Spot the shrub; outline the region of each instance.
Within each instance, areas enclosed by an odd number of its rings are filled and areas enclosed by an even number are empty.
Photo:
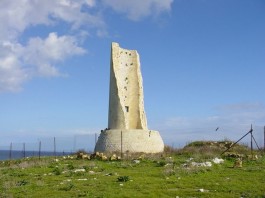
[[[74,168],[73,164],[68,164],[67,166],[68,170],[73,170]]]
[[[74,186],[74,184],[70,183],[68,183],[63,186],[59,188],[59,190],[68,191],[70,191]]]
[[[56,175],[60,175],[62,171],[57,167],[56,166],[53,170],[53,173]]]
[[[125,182],[129,181],[129,176],[121,176],[117,178],[117,181],[120,182]]]
[[[25,180],[20,180],[22,181],[18,181],[16,185],[19,186],[23,186],[29,183]]]
[[[162,167],[166,165],[166,162],[164,161],[159,161],[158,163],[157,161],[157,166],[160,167]]]

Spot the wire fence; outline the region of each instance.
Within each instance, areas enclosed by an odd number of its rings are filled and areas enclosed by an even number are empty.
[[[40,138],[34,142],[12,142],[5,144],[7,145],[0,146],[0,160],[14,159],[30,157],[53,156],[58,156],[70,154],[77,152],[79,150],[83,150],[87,152],[93,152],[97,139],[98,134],[93,134],[75,135],[71,137],[58,137]]]
[[[97,132],[93,134],[76,134],[72,136],[64,137],[50,137],[40,138],[33,142],[28,142],[24,141],[18,142],[10,142],[4,145],[0,145],[0,160],[16,159],[21,158],[31,157],[33,156],[37,157],[46,156],[58,156],[71,154],[81,150],[91,153],[93,152],[99,135]],[[248,136],[247,131],[239,132],[235,134],[219,132],[213,133],[204,133],[199,131],[205,131],[205,129],[197,130],[191,130],[175,132],[173,131],[169,133],[159,131],[165,144],[170,146],[174,148],[179,148],[190,142],[198,140],[212,140],[216,141],[220,140],[224,140],[223,136],[232,141],[237,141],[246,134],[247,135],[239,142],[245,144],[256,149],[259,148],[265,150],[265,126],[254,126],[253,131]]]

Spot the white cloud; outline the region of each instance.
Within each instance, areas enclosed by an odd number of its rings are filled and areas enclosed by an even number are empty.
[[[161,13],[162,12],[167,12],[171,10],[171,5],[173,2],[173,0],[102,0],[102,2],[106,5],[110,7],[117,12],[126,14],[129,19],[137,21],[143,17],[145,17],[151,15],[156,15]]]
[[[108,35],[102,15],[99,6],[105,5],[110,7],[114,10],[118,12],[126,13],[130,19],[137,20],[145,16],[153,14],[158,14],[165,11],[169,11],[173,0],[147,0],[143,1],[139,0],[132,1],[124,0],[103,0],[99,1],[93,0],[21,0],[17,1],[1,0],[0,5],[0,92],[12,92],[22,90],[23,83],[37,76],[62,76],[60,70],[56,65],[59,61],[63,61],[67,58],[76,55],[84,54],[85,50],[81,47],[82,43],[92,31],[99,37],[103,37]],[[55,32],[49,33],[40,37],[24,37],[23,33],[31,28],[40,26],[45,27],[57,27],[62,22],[70,26],[70,32],[65,35],[59,35]],[[20,41],[22,37],[23,43]]]
[[[71,36],[63,36],[59,37],[54,32],[49,34],[49,35],[46,39],[42,39],[38,37],[36,38],[31,38],[28,43],[24,50],[23,57],[20,57],[25,61],[23,62],[31,65],[35,65],[37,68],[37,74],[44,76],[55,76],[60,75],[56,68],[51,64],[58,61],[62,61],[66,58],[71,56],[85,53],[84,49],[78,46],[77,42],[75,37]]]
[[[19,91],[21,88],[21,84],[29,78],[27,71],[23,68],[21,67],[19,58],[21,54],[21,48],[22,48],[20,44],[16,44],[7,41],[5,42],[0,43],[0,92],[10,91],[11,92]]]
[[[20,67],[17,58],[13,55],[11,54],[5,57],[1,58],[0,59],[0,92],[4,92],[6,91],[11,92],[15,92],[20,90],[21,89],[21,85],[24,81],[28,79],[28,74]]]
[[[88,12],[83,12],[82,9],[85,8],[89,9],[95,6],[95,0],[47,0],[43,1],[39,0],[22,0],[18,1],[2,0],[0,2],[0,92],[13,92],[21,90],[23,83],[36,76],[60,76],[61,74],[55,63],[59,61],[63,61],[70,56],[84,54],[85,51],[75,37],[82,35],[81,43],[84,36],[88,35],[87,30],[82,30],[82,27],[92,27],[98,29],[104,29],[104,23],[100,16],[96,14],[93,15]],[[72,29],[76,31],[76,35],[71,36],[67,35],[58,36],[56,33],[49,33],[46,38],[37,37],[28,39],[26,46],[19,42],[21,36],[26,29],[39,25],[50,26],[55,26],[62,21],[71,25]]]
[[[72,24],[74,28],[78,28],[82,25],[86,25],[95,26],[99,27],[105,25],[100,16],[90,14],[87,12],[83,12],[80,10],[84,7],[91,7],[95,6],[95,0],[44,0],[46,1],[38,0],[24,0],[16,1],[4,0],[0,0],[0,40],[5,39],[16,39],[19,34],[25,30],[29,26],[42,24],[45,25],[52,25],[56,24],[57,20],[61,20]]]
[[[9,41],[3,42],[0,46],[1,53],[0,54],[0,92],[4,92],[9,91],[13,92],[21,90],[21,87],[24,82],[35,76],[60,76],[61,74],[55,66],[56,62],[62,61],[71,56],[75,55],[79,55],[85,53],[85,51],[83,48],[79,47],[75,37],[71,36],[59,36],[55,33],[50,33],[47,38],[43,39],[39,38],[30,38],[30,39],[27,45],[23,46],[21,44]]]

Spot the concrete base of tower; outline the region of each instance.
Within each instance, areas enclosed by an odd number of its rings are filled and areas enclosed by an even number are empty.
[[[127,152],[136,153],[140,152],[147,153],[159,153],[164,151],[164,144],[162,139],[158,131],[150,130],[133,129],[129,130],[113,129],[109,130],[106,130],[102,131],[99,137],[95,147],[95,152],[104,152],[108,153],[115,152],[120,152],[122,151],[123,153]]]

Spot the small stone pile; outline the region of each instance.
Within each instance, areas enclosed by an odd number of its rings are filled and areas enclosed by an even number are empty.
[[[85,159],[89,160],[94,159],[105,161],[109,160],[112,161],[116,161],[121,159],[120,157],[115,154],[113,154],[109,157],[107,157],[104,153],[98,152],[96,152],[90,155],[83,152],[78,152],[77,155],[77,157],[75,158],[80,159]]]
[[[82,152],[78,152],[80,153],[77,153],[77,159],[86,159],[90,160],[90,158],[91,160],[90,155],[87,154]]]

